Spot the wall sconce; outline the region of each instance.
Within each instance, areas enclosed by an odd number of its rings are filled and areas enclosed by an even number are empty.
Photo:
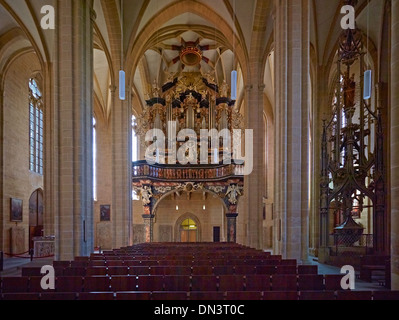
[[[233,101],[237,100],[237,71],[235,70],[233,70],[231,74],[231,98]]]
[[[125,100],[126,98],[125,91],[126,91],[125,74],[125,73],[122,69],[119,73],[119,92],[120,100]]]
[[[364,100],[367,100],[371,98],[372,90],[372,72],[371,70],[367,70],[364,74]]]

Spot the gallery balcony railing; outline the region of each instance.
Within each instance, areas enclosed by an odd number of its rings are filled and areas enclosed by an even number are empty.
[[[177,165],[157,164],[151,165],[144,161],[138,161],[132,163],[132,177],[133,181],[141,179],[147,179],[159,181],[197,181],[221,181],[236,178],[243,179],[244,169],[244,165],[230,164],[204,165],[183,165],[175,164]]]

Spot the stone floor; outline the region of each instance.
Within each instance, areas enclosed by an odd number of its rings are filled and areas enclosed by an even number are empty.
[[[4,259],[4,263],[3,272],[0,272],[0,276],[4,277],[21,276],[23,267],[41,267],[45,265],[51,265],[53,264],[53,260],[52,258],[40,259],[34,259],[32,262],[29,257],[23,258],[18,258],[12,257],[14,258],[6,258]]]
[[[371,283],[364,281],[360,280],[358,276],[359,272],[357,270],[356,275],[357,275],[355,285],[356,288],[355,291],[378,291],[389,290],[383,286],[381,286],[379,280],[383,280],[385,275],[376,273],[373,276],[373,282]],[[340,268],[333,266],[319,263],[316,261],[312,261],[312,264],[314,264],[318,266],[319,274],[340,274]]]

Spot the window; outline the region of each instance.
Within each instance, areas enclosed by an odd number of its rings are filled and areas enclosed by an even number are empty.
[[[139,149],[138,138],[134,129],[134,128],[136,124],[136,118],[133,114],[132,119],[132,161],[134,162],[139,160]]]
[[[92,120],[93,138],[93,197],[94,201],[97,201],[97,139],[96,124],[96,120],[93,116]]]
[[[29,95],[30,129],[30,171],[34,172],[38,174],[43,175],[43,152],[44,140],[43,123],[44,119],[43,110],[42,95],[38,87],[37,83],[34,79],[30,79],[29,84]]]
[[[139,147],[138,138],[134,129],[136,124],[136,118],[133,114],[132,119],[132,161],[135,162],[139,160]],[[134,189],[132,192],[132,199],[136,201],[140,200],[140,198],[136,191]]]
[[[191,219],[185,219],[180,226],[180,239],[182,243],[191,242],[189,243],[197,242],[198,238],[198,227],[195,221]]]
[[[186,219],[186,221],[185,219],[181,225],[181,229],[184,230],[197,230],[197,226],[195,222],[191,219]]]

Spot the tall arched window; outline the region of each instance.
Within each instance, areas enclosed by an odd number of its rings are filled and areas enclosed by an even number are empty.
[[[136,118],[133,114],[132,116],[132,161],[134,162],[139,160],[139,145],[138,138],[134,129],[136,125]],[[132,199],[137,201],[141,199],[140,198],[136,191],[133,190],[132,193]]]
[[[44,143],[43,120],[43,110],[42,95],[39,89],[36,81],[33,78],[29,80],[29,92],[30,132],[30,171],[34,172],[38,174],[43,175],[43,147]]]
[[[139,160],[139,147],[138,138],[134,129],[136,122],[136,118],[133,114],[132,119],[132,161],[134,162]]]
[[[93,140],[93,197],[94,201],[97,201],[97,138],[96,125],[96,121],[95,117],[92,118]]]

